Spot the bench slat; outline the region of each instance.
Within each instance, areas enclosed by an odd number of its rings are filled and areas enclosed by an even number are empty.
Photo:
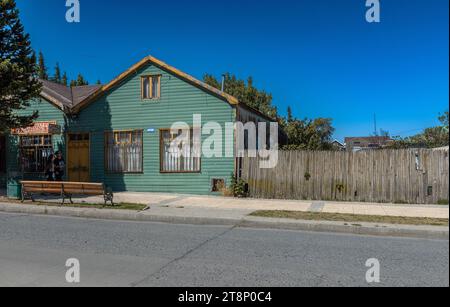
[[[24,196],[27,193],[42,193],[59,194],[63,194],[63,204],[64,202],[64,197],[69,197],[72,203],[71,195],[86,195],[105,196],[105,203],[110,200],[113,205],[113,197],[112,193],[107,193],[105,185],[101,183],[94,183],[72,182],[62,182],[40,181],[21,181]],[[24,198],[25,196],[21,197]]]
[[[61,189],[51,189],[33,188],[30,188],[26,189],[26,192],[45,193],[60,194],[61,194]]]
[[[82,190],[72,189],[65,189],[64,192],[68,194],[83,195],[102,195],[104,194],[103,190],[91,191]]]

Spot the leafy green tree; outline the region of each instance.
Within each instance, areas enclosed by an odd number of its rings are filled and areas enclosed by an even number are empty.
[[[333,150],[331,140],[334,130],[331,119],[324,118],[299,120],[293,116],[292,108],[288,107],[287,118],[283,118],[278,115],[277,109],[272,103],[273,98],[271,94],[263,90],[258,90],[254,85],[253,78],[249,77],[246,81],[239,79],[235,76],[228,73],[224,75],[225,82],[224,87],[225,92],[235,97],[240,101],[270,117],[276,119],[284,133],[280,134],[280,142],[282,138],[284,142],[288,144],[281,149],[292,150]],[[208,74],[203,77],[205,83],[218,89],[221,89],[222,85],[214,76]]]
[[[399,149],[402,148],[434,148],[448,146],[449,144],[448,114],[448,111],[439,117],[439,121],[441,122],[441,126],[433,127],[425,129],[423,133],[413,136],[405,138],[395,137],[393,142],[389,146],[389,148]]]
[[[327,118],[307,119],[300,120],[292,117],[290,120],[283,120],[283,129],[287,136],[287,144],[281,148],[284,150],[333,150],[334,148],[332,144],[332,136],[335,130],[332,126],[332,119]]]
[[[5,132],[12,128],[24,127],[30,125],[34,119],[38,118],[38,113],[36,112],[28,116],[18,115],[17,111],[24,109],[29,106],[28,101],[39,96],[41,89],[41,84],[37,78],[36,58],[31,46],[29,35],[24,32],[24,28],[19,17],[19,13],[14,0],[0,0],[0,106],[0,132]]]
[[[440,123],[441,121],[442,127],[444,127],[448,132],[449,130],[449,111],[444,112],[439,118]]]
[[[271,104],[273,99],[271,94],[253,87],[253,78],[249,77],[246,81],[239,79],[234,75],[228,73],[224,75],[225,81],[224,92],[225,92],[235,97],[240,101],[251,107],[272,118],[277,118],[277,108]],[[221,90],[222,84],[215,77],[207,73],[203,78],[205,83],[218,89]]]
[[[46,68],[44,56],[42,52],[40,50],[38,60],[38,72],[39,78],[44,80],[48,80],[47,68]]]

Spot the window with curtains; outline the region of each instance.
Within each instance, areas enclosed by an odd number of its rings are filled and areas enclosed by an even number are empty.
[[[105,168],[108,173],[143,173],[143,130],[135,130],[133,131],[121,131],[105,132]]]
[[[19,140],[19,166],[21,170],[25,173],[44,173],[50,157],[53,153],[52,139],[51,135],[30,135],[28,136],[21,136]]]
[[[141,95],[142,99],[147,100],[155,99],[159,99],[161,95],[161,77],[160,75],[156,75],[154,76],[145,76],[141,78]]]
[[[183,133],[180,129],[176,134],[169,129],[160,131],[160,167],[161,173],[195,173],[201,171],[201,160],[200,156],[201,152],[201,143],[194,143],[194,130],[191,128],[189,135],[190,141],[188,146],[182,146],[182,144],[177,145],[178,149],[174,146],[172,146],[173,141]]]

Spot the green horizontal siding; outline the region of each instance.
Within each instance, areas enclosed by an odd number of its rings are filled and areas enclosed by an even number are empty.
[[[159,129],[170,128],[173,123],[181,121],[192,125],[193,114],[201,114],[203,123],[214,121],[219,123],[224,127],[226,122],[233,122],[235,117],[235,110],[227,103],[172,75],[152,65],[148,65],[124,81],[109,92],[80,112],[77,117],[65,120],[65,116],[60,110],[43,99],[32,101],[30,107],[22,114],[28,114],[37,109],[40,115],[38,121],[55,121],[69,132],[90,133],[90,168],[91,182],[103,182],[117,191],[156,192],[169,192],[191,194],[210,194],[211,182],[212,178],[224,178],[229,184],[234,168],[234,158],[202,158],[201,173],[189,174],[160,174],[160,158]],[[143,174],[106,174],[104,166],[104,131],[129,130],[132,129],[144,129]],[[141,75],[162,75],[161,82],[161,99],[154,101],[141,101]],[[9,136],[8,170],[18,170],[17,155],[17,137]],[[61,135],[55,135],[53,139],[55,150],[61,150],[65,153],[65,138]],[[234,148],[234,141],[233,136],[223,142]],[[154,133],[146,132],[150,128],[156,129]]]
[[[198,174],[160,174],[160,166],[159,129],[170,128],[173,123],[180,121],[192,124],[193,114],[201,114],[203,122],[215,121],[224,126],[226,122],[232,122],[234,118],[234,110],[229,104],[154,66],[149,65],[130,77],[103,97],[89,106],[80,113],[78,119],[70,122],[70,132],[91,132],[91,181],[103,181],[117,191],[156,192],[171,192],[191,194],[210,194],[210,183],[212,178],[225,178],[229,183],[234,167],[234,158],[222,158],[202,159],[202,171]],[[144,153],[143,166],[144,170],[143,174],[122,174],[118,175],[104,174],[104,132],[114,130],[127,130],[129,129],[143,129]],[[142,75],[151,75],[158,74],[162,75],[161,84],[161,99],[156,101],[142,101],[140,79]],[[232,146],[235,141],[231,138],[225,141]],[[146,131],[150,128],[156,129],[153,134]]]
[[[65,116],[61,110],[42,98],[38,98],[30,102],[30,106],[25,110],[18,111],[18,114],[23,115],[30,115],[35,111],[39,111],[39,117],[36,122],[55,121],[64,129],[65,123]],[[17,144],[18,140],[18,136],[9,135],[7,142],[7,146],[8,150],[7,155],[7,168],[8,172],[15,172],[19,171],[18,158],[18,148]],[[53,146],[55,151],[61,151],[65,154],[65,139],[62,134],[52,136]],[[25,179],[42,179],[44,176],[38,175],[25,174]]]

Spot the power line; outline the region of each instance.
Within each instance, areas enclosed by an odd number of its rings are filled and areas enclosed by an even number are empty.
[[[412,132],[421,131],[426,130],[423,128],[417,128],[419,129],[414,129],[406,131],[398,132],[399,133],[394,133],[391,135],[400,135]]]

